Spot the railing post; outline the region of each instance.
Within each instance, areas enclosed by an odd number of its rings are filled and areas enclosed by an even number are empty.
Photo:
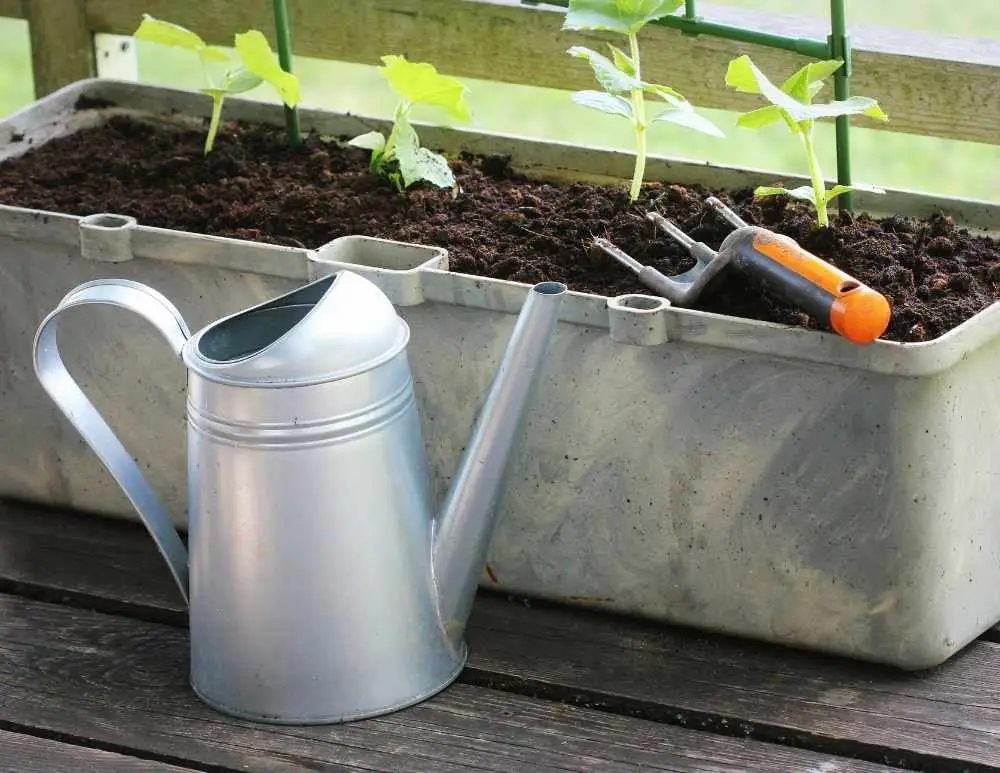
[[[40,98],[72,82],[94,76],[96,72],[93,39],[87,23],[85,0],[22,0],[23,15],[29,26],[35,97]]]

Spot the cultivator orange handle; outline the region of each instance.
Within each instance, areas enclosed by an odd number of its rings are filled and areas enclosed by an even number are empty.
[[[890,304],[884,296],[841,270],[805,250],[792,239],[762,228],[746,226],[732,232],[721,245],[719,253],[731,252],[731,261],[739,268],[759,277],[774,291],[796,305],[815,318],[826,321],[832,330],[856,344],[868,344],[879,338],[887,329],[891,315]]]

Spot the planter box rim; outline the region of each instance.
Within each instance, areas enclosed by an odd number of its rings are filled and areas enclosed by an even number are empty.
[[[420,121],[412,121],[423,137],[431,138],[424,144],[442,146],[447,153],[449,145],[460,145],[477,154],[475,146],[484,140],[503,146],[517,145],[587,157],[596,155],[622,160],[623,174],[593,174],[566,166],[541,163],[527,165],[511,164],[517,171],[536,176],[550,175],[601,179],[625,183],[630,180],[634,155],[629,151],[582,143],[568,143],[555,140],[544,140],[514,133],[481,130],[463,126],[448,126]],[[1000,236],[1000,202],[943,194],[931,194],[910,189],[883,186],[886,194],[874,194],[863,191],[855,191],[856,210],[880,217],[896,214],[894,203],[900,198],[919,201],[928,211],[939,209],[962,219],[960,226],[971,230]],[[85,94],[89,89],[115,89],[155,91],[176,99],[193,100],[193,108],[169,117],[174,121],[210,117],[211,101],[193,90],[108,78],[94,77],[74,82],[11,114],[0,123],[12,122],[25,116],[40,101]],[[765,183],[779,178],[789,184],[810,184],[811,180],[803,174],[770,170],[757,167],[710,162],[652,153],[647,156],[647,181],[657,181],[664,169],[683,176],[708,173],[720,175],[724,179],[737,176]],[[277,126],[285,125],[281,103],[234,96],[226,99],[225,114],[236,120],[253,120]],[[302,129],[307,131],[325,117],[345,117],[366,125],[366,129],[386,129],[392,126],[391,119],[316,107],[299,107]],[[667,181],[685,185],[694,184],[682,179]],[[737,187],[723,182],[716,187]],[[442,145],[437,139],[447,139]],[[905,216],[920,216],[902,212]]]
[[[644,343],[690,343],[906,377],[931,375],[946,370],[1000,333],[1000,301],[931,341],[908,343],[881,340],[864,347],[855,346],[835,334],[776,323],[671,306],[664,301],[661,309],[663,334]],[[155,227],[139,224],[134,231],[133,257],[191,263],[297,279],[309,278],[337,239],[311,250]],[[150,105],[109,109],[148,115],[162,101],[171,122],[200,117],[211,107],[194,91],[94,77],[68,85],[1,121],[0,136],[36,126],[42,112],[58,137],[59,117],[82,96],[125,102],[128,96],[157,97]],[[422,267],[425,298],[515,314],[525,298],[529,284],[445,271],[437,263]],[[482,145],[493,142],[528,148],[528,154],[567,153],[574,158],[627,157],[631,154],[469,130],[420,125],[422,133],[451,144],[476,153],[492,152]],[[80,216],[0,204],[0,234],[77,245]],[[615,315],[628,317],[628,310],[611,309],[613,298],[591,293],[571,292],[560,318],[567,322],[615,329]],[[227,114],[233,120],[249,120],[281,125],[284,119],[281,105],[236,98],[227,100]],[[728,175],[754,175],[756,170],[689,162],[662,157],[650,157],[650,168],[661,173],[677,168],[718,171]],[[333,121],[388,125],[388,121],[318,109],[302,110],[303,130]],[[380,284],[401,272],[349,264],[342,267],[362,272]],[[1000,225],[1000,205],[955,199],[964,206],[982,207]],[[899,195],[936,202],[941,198],[896,191]],[[523,169],[516,157],[511,166]]]

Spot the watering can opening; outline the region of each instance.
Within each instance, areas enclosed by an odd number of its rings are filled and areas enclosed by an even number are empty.
[[[409,336],[409,329],[385,294],[371,281],[354,272],[339,271],[275,298],[217,321],[193,336],[185,345],[182,356],[189,370],[211,381],[237,386],[282,388],[315,384],[347,378],[369,371],[392,359],[405,349]]]
[[[313,310],[336,279],[335,273],[294,292],[225,319],[205,331],[198,341],[198,354],[206,360],[215,363],[231,363],[254,355],[274,344],[295,327]]]

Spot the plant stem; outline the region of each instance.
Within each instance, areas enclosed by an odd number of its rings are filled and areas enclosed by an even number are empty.
[[[204,149],[205,156],[212,151],[214,145],[214,141],[220,125],[224,98],[225,97],[221,96],[213,96],[213,106],[209,129]]]
[[[816,155],[812,135],[814,125],[810,121],[808,126],[802,129],[801,135],[806,154],[813,191],[814,203],[817,214],[818,226],[827,227],[829,223],[827,213],[825,183],[818,159]]]
[[[631,94],[636,144],[636,159],[634,172],[629,194],[630,202],[635,202],[639,196],[644,175],[646,160],[646,123],[643,91],[639,89],[634,89]],[[629,33],[630,54],[634,68],[634,76],[637,80],[641,80],[639,53],[637,37],[635,33]]]

